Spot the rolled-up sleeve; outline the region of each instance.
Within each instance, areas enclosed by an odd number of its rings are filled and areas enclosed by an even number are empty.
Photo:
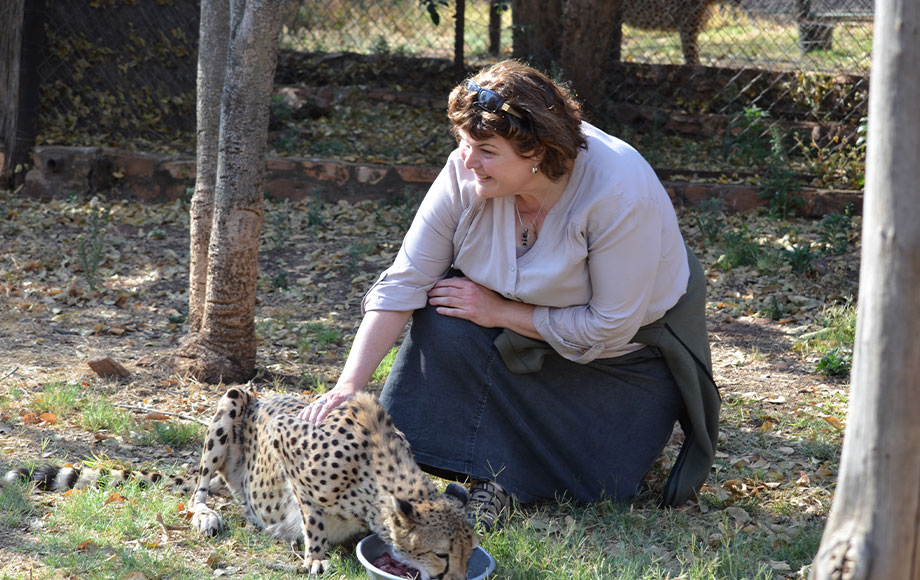
[[[534,325],[543,338],[563,357],[579,363],[589,363],[603,353],[620,350],[628,345],[638,329],[648,322],[648,309],[659,268],[662,245],[662,225],[659,211],[654,202],[646,197],[639,197],[615,212],[595,212],[587,229],[596,236],[588,240],[588,267],[592,296],[587,304],[567,307],[536,306],[533,317]]]
[[[365,295],[362,304],[362,312],[374,310],[414,310],[422,307],[426,304],[428,292],[435,283],[444,276],[452,263],[454,252],[453,237],[463,205],[456,175],[456,163],[449,160],[429,189],[416,214],[394,262],[378,279]]]

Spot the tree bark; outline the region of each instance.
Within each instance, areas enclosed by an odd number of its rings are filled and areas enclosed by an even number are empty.
[[[203,42],[208,53],[200,63],[211,66],[220,61],[226,71],[220,100],[216,171],[214,177],[212,215],[208,220],[208,181],[213,170],[213,143],[200,145],[198,150],[206,165],[196,181],[196,196],[202,194],[193,213],[192,253],[194,262],[190,276],[190,305],[189,332],[174,359],[174,369],[206,382],[243,382],[254,375],[256,344],[254,326],[259,245],[262,222],[263,184],[269,110],[284,0],[241,0],[230,2],[229,47],[225,50],[226,60],[220,60],[221,47],[207,46],[212,39]],[[207,86],[199,96],[199,112],[214,105],[214,86],[219,83],[220,73],[207,69],[199,72],[199,81]],[[219,44],[222,25],[216,19],[228,20],[219,0],[205,0],[201,8],[214,10],[202,18],[202,27],[207,19]],[[201,138],[214,139],[214,109],[210,109],[200,121]],[[201,271],[206,256],[207,273],[203,289],[201,283]],[[202,28],[202,40],[213,32]],[[206,255],[201,250],[207,242]]]
[[[920,408],[920,204],[916,193],[920,175],[920,73],[915,63],[920,46],[920,8],[916,2],[901,0],[877,0],[869,110],[869,125],[857,334],[848,422],[845,434],[838,485],[826,529],[810,576],[811,580],[846,579],[912,579],[920,577]]]
[[[12,189],[25,174],[16,172],[17,165],[28,163],[36,133],[39,104],[39,79],[36,71],[44,46],[44,34],[41,20],[44,4],[42,0],[9,0],[9,5],[5,10],[7,18],[0,25],[0,85],[3,89],[0,93],[0,175],[9,176],[8,182],[2,185]]]
[[[560,59],[561,21],[563,0],[512,0],[512,49],[513,57],[526,60],[545,71],[551,71]]]
[[[455,30],[454,63],[454,80],[458,83],[462,81],[466,75],[465,68],[464,48],[465,40],[465,0],[456,0],[455,9]]]
[[[600,115],[606,98],[607,74],[614,28],[619,26],[618,2],[603,0],[567,0],[564,4],[562,19],[562,31],[561,64],[564,77],[571,82],[572,87],[590,115]]]
[[[489,46],[489,54],[493,56],[498,56],[501,49],[501,24],[503,7],[499,0],[490,0],[489,20],[488,24]]]
[[[197,107],[196,182],[190,210],[190,273],[188,323],[189,335],[194,336],[199,332],[204,314],[205,297],[207,290],[208,253],[214,210],[214,193],[217,173],[221,102],[221,97],[225,78],[230,26],[230,0],[202,0],[200,25],[197,84]]]

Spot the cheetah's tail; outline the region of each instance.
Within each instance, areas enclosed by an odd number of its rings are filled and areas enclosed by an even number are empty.
[[[8,471],[0,483],[0,485],[18,482],[32,482],[39,490],[56,492],[93,487],[102,487],[108,485],[118,485],[130,480],[136,481],[141,485],[151,485],[166,480],[173,491],[183,494],[190,494],[194,483],[190,477],[166,475],[156,472],[115,469],[94,469],[69,465],[61,465],[45,464],[34,468],[21,467]]]

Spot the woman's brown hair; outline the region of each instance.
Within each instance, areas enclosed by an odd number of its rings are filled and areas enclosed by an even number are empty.
[[[581,106],[568,91],[541,72],[516,60],[505,60],[479,72],[471,79],[482,88],[492,90],[502,97],[521,117],[505,112],[491,113],[475,106],[476,92],[468,90],[461,84],[451,92],[448,105],[448,114],[455,137],[459,140],[460,130],[479,141],[497,135],[508,139],[518,154],[524,156],[535,153],[544,153],[538,168],[554,182],[563,176],[580,150],[588,147],[581,129]]]

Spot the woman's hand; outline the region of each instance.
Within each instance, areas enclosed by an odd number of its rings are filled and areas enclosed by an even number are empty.
[[[299,415],[300,419],[319,424],[330,411],[350,398],[365,387],[371,379],[375,370],[405,327],[412,311],[368,311],[361,323],[342,372],[335,387],[302,410]]]
[[[441,280],[434,285],[428,294],[430,304],[436,307],[436,311],[443,315],[465,319],[483,327],[500,327],[504,326],[501,316],[511,301],[504,298],[497,293],[464,277],[452,277]]]
[[[322,422],[326,415],[335,408],[354,396],[356,390],[340,385],[336,385],[336,387],[319,397],[311,403],[306,406],[299,414],[300,419],[316,424]]]
[[[436,283],[428,293],[430,305],[434,306],[439,314],[464,319],[486,328],[505,328],[513,330],[524,336],[542,340],[542,337],[536,329],[533,322],[534,305],[507,299],[495,292],[464,277],[444,278]]]

